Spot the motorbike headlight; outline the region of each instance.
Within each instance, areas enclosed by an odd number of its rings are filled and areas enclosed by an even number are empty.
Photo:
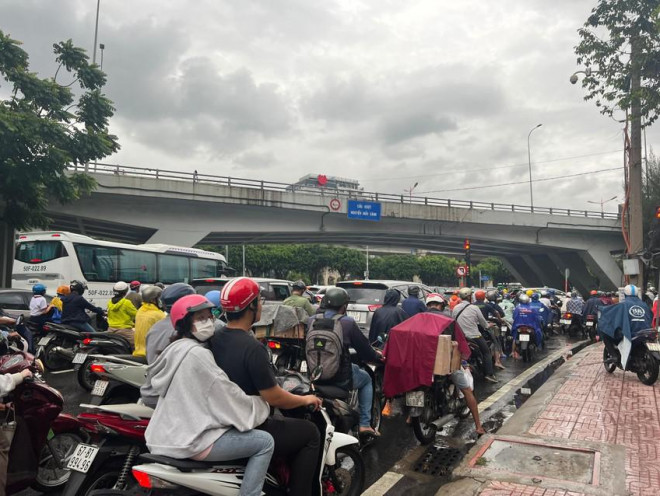
[[[44,374],[45,369],[42,361],[40,360],[42,359],[35,359],[35,361],[34,362],[37,369],[40,374]]]

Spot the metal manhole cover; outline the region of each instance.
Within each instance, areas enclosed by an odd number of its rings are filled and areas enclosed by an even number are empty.
[[[430,446],[417,461],[414,465],[414,471],[427,475],[438,476],[445,476],[450,474],[452,468],[456,466],[461,461],[463,454],[461,450],[447,447],[440,447]]]

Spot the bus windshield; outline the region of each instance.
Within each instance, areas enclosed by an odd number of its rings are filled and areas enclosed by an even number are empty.
[[[33,264],[42,263],[57,259],[68,255],[62,241],[52,241],[38,241],[22,242],[17,245],[16,250],[15,259],[28,264]]]

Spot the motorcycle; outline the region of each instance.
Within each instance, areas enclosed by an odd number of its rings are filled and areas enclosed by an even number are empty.
[[[518,332],[516,342],[516,348],[522,357],[524,363],[533,361],[536,356],[538,349],[536,341],[535,331],[533,328],[526,326],[519,326],[517,329]]]
[[[266,338],[261,340],[273,354],[273,362],[277,372],[281,374],[288,370],[296,371],[305,373],[307,372],[305,358],[305,343],[304,339],[285,338],[272,339],[274,338]]]
[[[463,395],[452,381],[450,375],[442,376],[435,375],[431,387],[424,386],[405,393],[405,403],[408,408],[415,436],[422,445],[427,445],[434,441],[436,433],[446,424],[455,418],[464,419],[470,414]]]
[[[43,330],[47,332],[46,336],[42,337],[37,343],[36,357],[42,359],[45,366],[49,371],[56,371],[63,370],[70,367],[71,361],[74,355],[74,350],[79,342],[84,339],[83,332],[75,328],[60,324],[48,323],[43,326]]]
[[[646,385],[653,386],[658,377],[660,369],[660,343],[658,343],[658,331],[654,329],[640,331],[632,338],[632,345],[626,368],[626,370],[636,373],[639,380]],[[601,333],[600,337],[604,341],[605,345],[603,352],[603,364],[607,372],[611,374],[618,368],[623,369],[621,361],[621,355],[619,350],[611,338]]]
[[[62,413],[63,405],[63,397],[59,392],[45,383],[41,376],[43,368],[39,360],[29,353],[17,351],[0,357],[0,374],[14,374],[26,369],[33,371],[33,378],[25,380],[12,392],[2,400],[13,409],[5,411],[14,413],[16,424],[16,430],[9,453],[9,460],[7,472],[7,494],[11,494],[30,487],[41,492],[49,492],[58,490],[65,486],[70,476],[67,464],[76,446],[85,439],[81,425],[75,417]]]
[[[140,399],[140,388],[144,383],[147,370],[146,357],[141,357],[129,355],[89,355],[90,362],[89,367],[96,380],[91,391],[93,405],[102,405],[134,403]]]
[[[598,333],[597,326],[597,319],[595,315],[587,315],[585,323],[585,331],[591,341],[597,340]]]
[[[562,327],[562,332],[569,335],[569,337],[574,338],[580,334],[584,335],[584,331],[582,321],[582,315],[573,313],[567,312],[561,315],[560,324]]]
[[[490,332],[480,329],[482,335],[482,339],[485,339],[490,351],[489,356],[484,356],[480,348],[474,339],[470,338],[466,338],[471,352],[470,357],[468,362],[473,372],[483,378],[487,375],[485,366],[486,360],[491,360],[494,365],[495,361],[493,354],[495,350],[495,344],[493,340],[493,336]]]
[[[84,333],[83,338],[78,344],[71,362],[74,366],[74,370],[77,370],[77,377],[79,385],[88,391],[92,391],[96,380],[96,374],[91,370],[91,366],[96,357],[100,355],[110,355],[131,356],[132,348],[129,342],[123,337],[113,333],[107,332],[98,332],[96,333]]]

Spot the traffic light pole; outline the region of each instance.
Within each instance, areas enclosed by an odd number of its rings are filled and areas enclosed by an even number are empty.
[[[471,249],[470,242],[467,238],[464,243],[465,254],[465,258],[467,270],[466,277],[466,287],[472,287],[471,280]]]

